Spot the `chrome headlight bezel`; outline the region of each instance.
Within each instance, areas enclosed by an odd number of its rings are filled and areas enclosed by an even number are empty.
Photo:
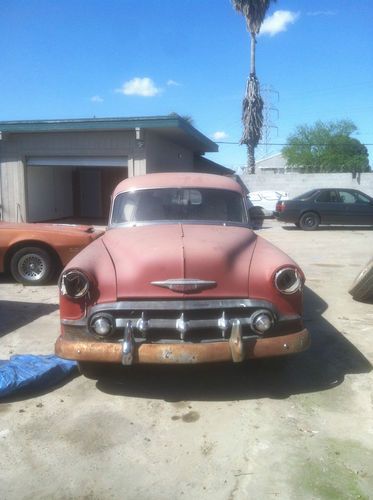
[[[265,309],[260,309],[256,311],[255,311],[251,317],[251,327],[253,331],[259,335],[263,336],[264,335],[269,331],[270,331],[273,326],[275,322],[275,319],[273,315],[269,310]],[[256,323],[259,318],[264,316],[269,322],[269,324],[267,328],[263,329],[259,328],[257,324]]]
[[[302,290],[303,284],[303,280],[301,275],[298,269],[293,267],[286,267],[279,270],[275,273],[274,279],[274,283],[277,290],[281,293],[286,295],[290,295]]]
[[[102,339],[108,337],[112,335],[116,328],[115,319],[111,314],[105,313],[96,313],[89,319],[88,328],[89,332],[95,336]],[[95,325],[96,321],[101,321],[99,320],[103,320],[107,321],[110,327],[109,331],[105,333],[100,333],[95,329]]]
[[[69,269],[61,274],[59,282],[59,288],[61,295],[66,296],[73,299],[79,299],[85,296],[89,293],[90,287],[90,279],[84,272],[79,269]]]

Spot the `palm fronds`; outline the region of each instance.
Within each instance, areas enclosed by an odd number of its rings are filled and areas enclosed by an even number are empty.
[[[243,133],[240,143],[246,145],[248,149],[248,166],[251,174],[255,172],[255,158],[254,154],[255,148],[258,144],[261,138],[263,121],[263,101],[260,94],[259,82],[255,75],[253,72],[247,82],[245,97],[244,97],[242,105],[242,113]]]
[[[247,145],[248,153],[248,159],[247,170],[251,173],[255,173],[255,149],[259,142],[261,136],[263,121],[263,101],[260,94],[260,88],[258,79],[256,78],[255,59],[256,36],[259,32],[267,11],[271,2],[277,0],[232,0],[233,7],[245,17],[247,28],[251,35],[251,47],[250,76],[247,82],[246,91],[242,106],[243,134],[240,143]]]
[[[246,20],[248,30],[252,33],[258,34],[261,26],[263,22],[267,11],[271,2],[277,0],[232,0],[233,7],[238,11],[242,13]]]

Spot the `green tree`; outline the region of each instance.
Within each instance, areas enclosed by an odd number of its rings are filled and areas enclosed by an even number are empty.
[[[233,7],[245,17],[247,28],[250,33],[251,41],[250,75],[247,81],[245,97],[243,98],[242,110],[243,134],[240,143],[246,145],[248,157],[247,162],[247,170],[251,173],[255,173],[255,150],[261,138],[263,121],[263,101],[260,94],[259,82],[256,76],[255,59],[256,37],[259,32],[267,11],[271,3],[277,0],[232,0]]]
[[[282,153],[289,167],[296,167],[297,171],[308,172],[364,172],[369,171],[368,149],[358,140],[350,136],[358,130],[354,123],[349,120],[341,120],[328,122],[317,121],[313,126],[304,125],[298,126],[295,132],[288,137],[286,146],[282,149]]]

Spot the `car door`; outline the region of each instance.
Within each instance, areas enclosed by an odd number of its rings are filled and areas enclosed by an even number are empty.
[[[343,219],[343,224],[356,225],[373,225],[373,205],[371,199],[358,191],[346,190],[338,190],[338,193],[344,214]]]
[[[340,221],[343,215],[343,208],[339,202],[339,199],[336,190],[323,189],[315,196],[314,201],[314,205],[315,209],[320,215],[321,224],[340,224]]]

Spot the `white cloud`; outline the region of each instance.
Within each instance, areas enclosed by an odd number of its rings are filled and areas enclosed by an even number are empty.
[[[96,96],[92,96],[90,100],[93,102],[100,103],[104,101],[105,100],[98,95],[94,95]]]
[[[228,134],[226,132],[222,131],[216,131],[212,136],[214,140],[220,140],[228,138]]]
[[[319,10],[321,11],[315,11],[307,12],[307,15],[310,16],[333,16],[337,14],[337,11],[327,10],[323,11]]]
[[[161,89],[156,87],[152,79],[147,77],[141,78],[136,77],[124,83],[121,88],[117,89],[116,88],[116,92],[121,93],[125,95],[134,95],[146,97],[151,97],[156,95],[160,93]]]
[[[167,86],[178,86],[182,85],[178,82],[174,80],[171,79],[166,82]]]
[[[260,35],[266,35],[273,36],[281,32],[286,31],[289,25],[294,23],[299,17],[299,13],[289,11],[277,10],[270,16],[265,19],[260,30]]]

